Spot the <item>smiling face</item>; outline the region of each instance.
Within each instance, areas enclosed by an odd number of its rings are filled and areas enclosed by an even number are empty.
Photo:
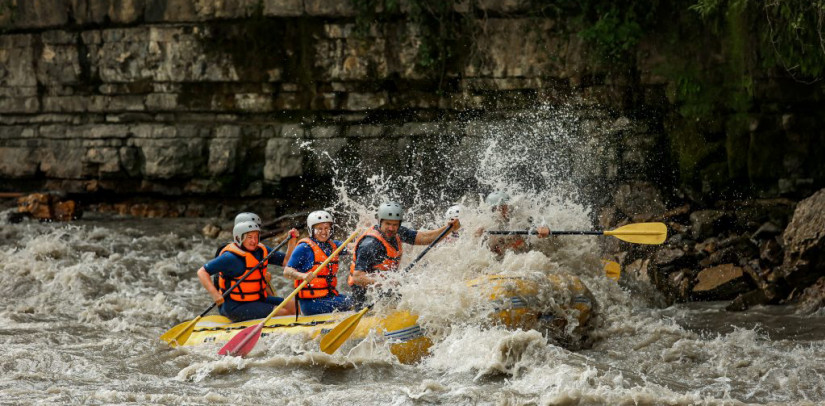
[[[400,226],[401,222],[400,220],[382,220],[379,229],[387,238],[394,238]]]
[[[317,241],[322,242],[326,242],[330,237],[332,233],[332,223],[327,222],[323,223],[320,223],[313,226],[313,236]]]
[[[259,231],[251,231],[244,234],[242,242],[242,247],[248,251],[253,251],[256,249],[259,242]]]

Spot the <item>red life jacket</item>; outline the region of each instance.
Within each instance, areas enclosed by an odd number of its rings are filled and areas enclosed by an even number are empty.
[[[368,236],[373,237],[383,244],[386,250],[386,258],[380,263],[373,266],[372,269],[362,270],[368,272],[377,272],[397,269],[403,253],[402,244],[400,237],[396,232],[395,238],[397,249],[388,243],[378,229],[374,227],[370,229],[357,239],[353,252],[353,256],[348,282],[350,286],[354,285],[353,275],[355,270],[356,258],[357,249],[363,239]]]
[[[244,302],[261,300],[268,296],[266,289],[266,282],[265,278],[268,274],[266,270],[267,261],[261,267],[253,272],[231,292],[229,296],[231,300]],[[240,248],[236,244],[232,243],[226,246],[220,253],[229,252],[245,259],[245,269],[244,273],[235,278],[226,279],[221,272],[219,279],[219,286],[222,292],[225,292],[247,272],[258,265],[259,261],[253,254]],[[258,244],[258,248],[262,250],[264,259],[269,254],[266,248],[263,244]]]
[[[336,289],[337,283],[337,274],[339,266],[339,260],[337,256],[328,262],[326,266],[317,273],[316,277],[305,286],[298,294],[298,298],[303,299],[313,299],[340,295]],[[314,256],[314,260],[313,267],[307,272],[314,272],[320,264],[324,262],[328,257],[326,254],[315,241],[309,238],[303,238],[299,243],[305,243],[312,249]],[[329,242],[333,251],[337,249],[335,242],[330,239]],[[294,281],[295,289],[304,281],[300,279]]]

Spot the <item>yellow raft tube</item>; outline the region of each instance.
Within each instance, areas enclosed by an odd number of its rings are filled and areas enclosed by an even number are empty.
[[[385,317],[363,317],[348,341],[359,341],[365,338],[371,330],[381,331],[390,344],[390,351],[403,363],[414,363],[427,353],[432,341],[424,335],[417,321],[418,317],[405,311],[397,311]],[[303,334],[309,339],[314,339],[328,332],[347,317],[356,314],[353,312],[339,312],[306,316],[288,316],[274,317],[268,321],[262,330],[261,338],[275,334]],[[192,333],[183,346],[191,346],[209,343],[227,342],[240,330],[260,323],[260,319],[234,323],[228,318],[218,315],[204,316],[196,325]]]
[[[544,279],[526,278],[514,276],[492,275],[475,279],[467,282],[468,287],[482,290],[482,294],[492,301],[495,309],[490,316],[491,322],[515,329],[535,329],[547,334],[549,338],[562,345],[575,347],[580,338],[579,333],[588,326],[595,309],[595,303],[589,291],[577,277],[569,275],[560,276],[552,275]],[[406,311],[397,311],[383,317],[365,315],[347,341],[356,342],[363,340],[373,330],[382,333],[390,346],[390,351],[403,363],[415,363],[427,354],[433,343],[417,323],[418,316]],[[275,334],[303,334],[309,339],[317,339],[355,312],[339,312],[307,316],[292,316],[272,317],[262,330],[262,337]],[[192,333],[183,346],[194,346],[203,344],[227,342],[240,330],[258,324],[260,319],[234,323],[223,315],[204,316],[196,325]],[[552,306],[546,303],[552,295]],[[575,328],[568,328],[574,320]]]

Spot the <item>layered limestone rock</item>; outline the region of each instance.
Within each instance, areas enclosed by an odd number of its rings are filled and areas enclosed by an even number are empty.
[[[669,179],[661,167],[669,164],[668,143],[679,165],[692,163],[722,180],[741,175],[738,162],[752,166],[753,180],[773,182],[773,189],[799,194],[820,182],[816,157],[819,144],[800,135],[821,126],[816,115],[783,110],[783,81],[772,76],[754,78],[755,97],[772,106],[744,122],[744,143],[727,149],[737,156],[712,163],[713,153],[692,149],[691,126],[661,127],[673,118],[667,96],[668,78],[652,73],[662,66],[661,43],[647,41],[637,59],[638,79],[617,76],[594,60],[579,36],[571,34],[565,20],[531,14],[527,2],[487,1],[456,5],[456,12],[484,14],[478,29],[455,46],[444,66],[426,66],[419,52],[425,40],[421,28],[404,21],[369,25],[365,31],[356,30],[354,2],[334,0],[152,0],[34,0],[13,2],[0,15],[0,177],[9,191],[55,189],[78,193],[105,191],[171,194],[271,193],[300,176],[328,176],[330,167],[315,153],[354,156],[343,163],[360,161],[371,167],[382,167],[381,162],[403,162],[397,173],[440,166],[438,157],[406,160],[403,149],[438,150],[432,144],[449,145],[440,152],[449,155],[468,154],[464,150],[485,126],[544,104],[568,107],[582,122],[576,134],[593,155],[587,162],[580,162],[584,185],[616,180],[627,181],[628,189],[617,191],[618,213],[643,220],[662,210],[661,193],[648,187]],[[760,148],[778,139],[805,144],[788,150]],[[626,110],[647,112],[644,119],[627,119]],[[818,91],[813,89],[809,111],[816,111]],[[650,197],[646,202],[635,197],[636,191]],[[710,194],[718,183],[703,184]]]

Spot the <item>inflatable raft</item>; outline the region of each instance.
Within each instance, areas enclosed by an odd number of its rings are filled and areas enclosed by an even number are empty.
[[[492,275],[475,279],[467,282],[468,288],[480,290],[483,296],[493,302],[493,311],[489,316],[490,322],[514,329],[535,329],[544,333],[559,344],[571,347],[579,347],[594,314],[595,302],[589,291],[577,277],[569,275],[558,275],[531,277]],[[406,311],[397,311],[382,317],[365,315],[347,342],[354,344],[364,339],[372,331],[382,334],[389,344],[391,352],[403,363],[415,363],[427,354],[432,342],[417,322],[419,317]],[[308,316],[285,316],[271,318],[262,331],[262,337],[278,334],[301,334],[312,340],[326,333],[355,312],[340,312]],[[212,315],[203,318],[196,324],[192,333],[183,346],[228,342],[239,330],[258,324],[260,319],[234,323],[224,316]]]
[[[373,330],[381,332],[389,344],[391,352],[403,363],[413,363],[425,355],[432,344],[430,338],[426,337],[417,323],[417,317],[405,311],[397,311],[385,317],[372,317],[368,315],[362,318],[349,340],[357,342],[362,340]],[[315,339],[329,331],[346,318],[354,314],[354,312],[339,312],[307,316],[284,316],[271,318],[262,330],[262,339],[268,335],[285,334],[302,334],[308,339]],[[218,315],[211,315],[203,318],[196,324],[192,333],[183,345],[190,346],[212,343],[228,342],[237,332],[247,327],[258,324],[261,320],[251,320],[234,323],[228,318]]]
[[[492,275],[472,280],[467,283],[470,287],[481,290],[488,300],[492,301],[494,309],[488,317],[491,323],[505,326],[511,329],[538,330],[557,344],[570,349],[579,349],[589,344],[588,332],[595,323],[597,303],[589,290],[577,276],[566,274],[552,274],[548,276],[539,275],[531,277],[499,275]]]

